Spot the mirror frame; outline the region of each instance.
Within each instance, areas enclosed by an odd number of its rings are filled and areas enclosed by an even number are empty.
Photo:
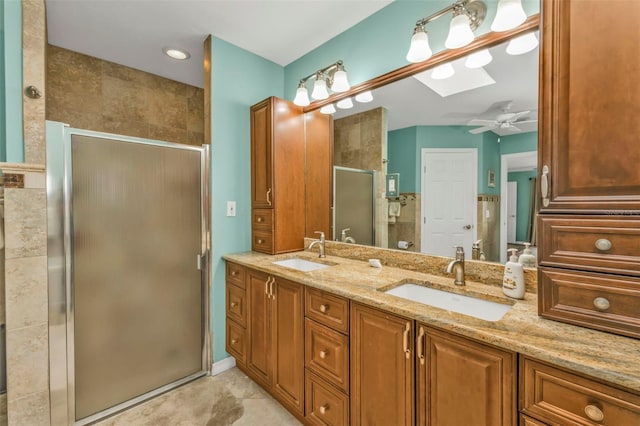
[[[525,22],[516,28],[508,31],[500,32],[490,32],[478,37],[470,44],[461,48],[453,49],[446,49],[434,55],[427,60],[419,63],[412,63],[386,73],[371,79],[352,87],[348,91],[334,94],[326,99],[313,102],[308,106],[303,108],[303,112],[309,112],[348,97],[351,97],[368,90],[373,90],[386,85],[432,68],[442,63],[449,62],[466,56],[476,50],[492,47],[502,43],[515,36],[531,31],[538,30],[540,26],[540,13],[529,16]]]

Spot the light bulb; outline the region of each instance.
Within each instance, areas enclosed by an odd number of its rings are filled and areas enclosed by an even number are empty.
[[[468,56],[465,62],[465,65],[467,68],[474,69],[480,68],[490,63],[493,59],[488,49],[483,49],[473,53]]]
[[[445,46],[450,49],[460,48],[467,45],[473,41],[475,37],[470,27],[470,21],[468,15],[461,13],[454,16],[450,23],[450,27],[448,36],[445,42]]]
[[[329,94],[327,88],[326,81],[321,76],[320,78],[316,77],[313,90],[311,95],[313,99],[320,100],[328,98]]]
[[[297,105],[300,106],[307,106],[311,103],[310,102],[307,89],[301,81],[297,89],[295,98],[293,102]]]
[[[350,85],[347,78],[347,74],[342,64],[338,64],[335,72],[333,76],[333,82],[331,86],[331,90],[335,92],[344,92],[350,90]]]
[[[332,114],[336,112],[336,110],[333,104],[329,104],[320,108],[320,112],[324,114]]]
[[[353,103],[351,99],[352,98],[346,98],[337,102],[336,106],[341,109],[349,109],[353,107]]]
[[[432,56],[432,51],[429,45],[429,41],[427,33],[424,31],[424,27],[420,26],[414,29],[414,33],[411,39],[411,42],[409,50],[406,56],[406,60],[409,62],[416,63],[421,62],[426,60]]]
[[[506,52],[511,55],[518,55],[526,53],[531,51],[538,46],[538,40],[533,32],[528,32],[521,36],[511,39],[506,48]]]
[[[500,0],[497,7],[497,12],[491,26],[491,30],[497,32],[506,31],[517,27],[526,20],[526,15],[522,7],[521,0]]]
[[[431,74],[431,78],[436,80],[440,80],[448,78],[454,75],[455,71],[451,63],[445,63],[434,68]]]
[[[373,101],[372,91],[366,91],[361,93],[360,93],[355,96],[355,100],[362,103],[367,103]]]

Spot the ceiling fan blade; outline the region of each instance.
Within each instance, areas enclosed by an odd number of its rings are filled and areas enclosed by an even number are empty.
[[[476,126],[497,126],[498,124],[496,120],[472,119],[474,120],[469,121],[467,125]]]
[[[539,121],[537,120],[525,120],[521,121],[517,121],[513,123],[515,124],[523,124],[536,123]]]
[[[521,111],[513,114],[513,116],[509,118],[509,121],[516,121],[518,118],[522,117],[531,112],[530,110],[525,110],[527,111]]]
[[[488,131],[494,129],[495,129],[496,126],[485,126],[483,127],[477,128],[469,130],[469,133],[476,134]]]
[[[517,127],[512,124],[508,127],[509,130],[516,131],[521,131],[521,129]]]

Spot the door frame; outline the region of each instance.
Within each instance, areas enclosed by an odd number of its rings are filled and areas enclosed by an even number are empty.
[[[507,222],[508,218],[507,211],[507,189],[508,175],[510,163],[514,160],[525,158],[531,158],[532,162],[531,163],[532,167],[537,167],[538,151],[526,151],[524,152],[505,154],[501,155],[500,193],[501,198],[500,205],[500,262],[504,264],[507,260]]]
[[[472,176],[474,184],[473,183],[472,216],[471,221],[473,234],[472,241],[477,240],[477,219],[478,177],[477,173],[478,169],[478,148],[421,148],[421,154],[420,179],[421,185],[420,192],[421,196],[420,229],[421,243],[420,252],[424,253],[426,238],[423,232],[426,219],[425,215],[426,211],[427,194],[425,190],[426,186],[426,158],[429,154],[446,153],[468,153],[473,155],[473,171]],[[468,252],[471,253],[471,246]]]
[[[84,425],[123,410],[207,374],[212,364],[212,346],[210,301],[211,287],[210,272],[211,256],[210,183],[210,153],[208,145],[194,146],[72,128],[66,124],[46,120],[47,225],[48,241],[47,245],[49,325],[49,372],[50,416],[51,424],[70,425]],[[80,135],[126,142],[200,152],[201,178],[201,254],[202,324],[203,328],[202,345],[202,370],[191,375],[76,422],[75,417],[75,386],[73,324],[75,307],[71,300],[73,292],[71,253],[72,246],[71,223],[72,210],[71,205],[71,135]]]

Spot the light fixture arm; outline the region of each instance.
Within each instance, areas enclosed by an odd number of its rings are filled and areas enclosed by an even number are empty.
[[[338,67],[343,65],[343,60],[339,60],[334,63],[311,74],[301,79],[300,78],[299,84],[303,84],[313,77],[319,78],[317,77],[320,76],[326,76],[330,78],[330,74],[329,73],[330,71],[334,71],[338,69]]]
[[[477,29],[483,21],[486,15],[486,4],[481,0],[459,0],[451,5],[427,17],[421,19],[416,22],[416,27],[423,27],[428,23],[433,21],[452,12],[455,14],[464,13],[469,17],[470,27],[473,30]]]

